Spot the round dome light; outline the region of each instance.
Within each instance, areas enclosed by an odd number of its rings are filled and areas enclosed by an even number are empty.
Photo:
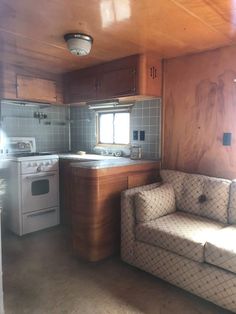
[[[90,53],[93,41],[93,38],[90,36],[86,34],[80,33],[69,33],[64,35],[64,38],[67,43],[68,48],[71,53],[78,56],[84,56],[89,54]]]

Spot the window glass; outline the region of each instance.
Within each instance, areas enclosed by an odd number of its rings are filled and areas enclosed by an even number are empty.
[[[117,112],[115,113],[100,113],[99,116],[99,137],[98,141],[99,143],[110,144],[129,144],[130,140],[130,113],[128,112]]]
[[[100,142],[103,143],[112,143],[113,141],[113,115],[112,113],[110,114],[100,114],[99,125]]]
[[[130,114],[128,113],[117,113],[115,114],[114,125],[114,143],[119,144],[128,144],[130,141],[129,137],[130,131]]]

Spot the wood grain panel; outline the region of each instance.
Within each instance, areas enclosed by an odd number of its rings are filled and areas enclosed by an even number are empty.
[[[74,249],[82,257],[90,261],[97,261],[111,255],[119,250],[120,236],[120,193],[127,188],[127,176],[118,176],[115,180],[111,177],[104,178],[95,180],[82,178],[73,182],[78,186],[78,189],[76,195],[78,207],[73,207],[74,203],[72,199],[72,217],[73,239]],[[85,200],[85,194],[87,197]]]
[[[153,54],[149,53],[147,54],[135,55],[109,62],[100,65],[66,73],[63,77],[65,85],[64,90],[64,98],[66,103],[83,105],[86,101],[95,100],[101,100],[115,98],[120,98],[124,101],[131,98],[131,100],[150,97],[161,97],[162,93],[162,61]]]
[[[150,171],[146,171],[133,174],[130,174],[128,177],[128,187],[129,189],[132,188],[153,183],[160,180],[158,172],[152,170]]]
[[[9,64],[1,63],[0,61],[0,97],[6,99],[13,99],[13,100],[18,98],[17,91],[17,76],[33,77],[34,79],[38,79],[54,81],[56,84],[56,104],[62,104],[63,102],[62,76],[57,74],[46,72],[36,69],[28,67],[21,67]],[[39,96],[38,94],[39,101],[49,101],[49,99],[45,99],[45,91],[43,87],[40,92],[38,89]],[[52,99],[54,104],[55,100]]]
[[[83,0],[72,0],[68,1],[62,0],[52,1],[44,0],[38,1],[20,0],[0,0],[0,61],[21,66],[29,66],[56,73],[61,73],[109,61],[131,55],[147,52],[156,52],[159,57],[171,57],[233,44],[236,38],[235,27],[235,1],[185,0],[121,0],[93,0],[89,1]],[[78,31],[87,33],[94,37],[94,44],[90,56],[81,58],[71,55],[67,50],[63,37],[65,33]]]
[[[172,169],[176,169],[232,179],[236,177],[236,85],[235,81],[236,77],[236,47],[228,47],[209,52],[178,58],[167,60],[165,66],[164,101],[165,105],[164,128],[164,147],[163,166]],[[223,132],[228,132],[232,133],[232,146],[222,146]]]
[[[162,63],[160,59],[158,58],[156,54],[147,53],[140,56],[139,64],[140,68],[139,75],[139,94],[142,95],[146,95],[155,96],[157,97],[162,96]]]
[[[181,7],[182,9],[196,17],[205,24],[212,28],[216,29],[225,34],[228,38],[235,39],[235,35],[233,30],[235,29],[235,24],[236,10],[234,1],[210,0],[194,0],[196,1],[188,0],[173,0],[173,2]]]
[[[64,225],[71,226],[72,222],[71,220],[72,218],[71,210],[70,183],[70,166],[71,160],[67,160],[59,159],[60,183],[60,222]]]
[[[29,76],[17,75],[17,98],[22,99],[30,100],[43,101],[47,102],[54,103],[57,101],[56,90],[56,82],[51,80],[42,79],[36,78]]]
[[[71,217],[73,244],[74,252],[86,260],[91,261],[97,261],[119,252],[120,244],[120,200],[121,192],[130,187],[139,186],[157,181],[159,174],[160,162],[150,163],[140,165],[134,165],[102,169],[91,169],[71,167],[70,174],[66,179],[65,184],[69,184],[69,194],[64,193],[64,197],[70,197],[70,201],[62,204],[69,204]]]

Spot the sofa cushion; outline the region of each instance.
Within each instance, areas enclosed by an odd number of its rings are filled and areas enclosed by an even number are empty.
[[[231,224],[236,224],[236,180],[233,180],[230,187],[230,200],[229,205],[228,218],[228,222]]]
[[[224,223],[228,223],[228,214],[229,194],[231,181],[223,179],[213,178],[209,177],[205,177],[204,182],[203,194],[206,196],[206,201],[201,203],[200,210],[200,215]]]
[[[231,181],[223,179],[216,178],[199,175],[187,174],[184,180],[182,193],[182,197],[180,201],[179,209],[191,213],[205,217],[224,223],[228,223],[228,214],[229,192]]]
[[[228,223],[228,213],[229,195],[231,180],[222,179],[201,175],[182,173],[178,171],[162,170],[161,175],[164,181],[171,183],[173,179],[173,187],[175,191],[177,200],[177,208],[180,210],[197,215],[205,217],[224,223]],[[236,183],[235,185],[235,220],[236,218]]]
[[[135,228],[136,236],[137,240],[163,248],[198,262],[204,262],[204,246],[208,238],[216,233],[215,232],[226,226],[220,223],[215,222],[203,217],[197,216],[182,212],[176,212],[169,215],[162,217],[150,222],[137,224]]]
[[[186,174],[183,184],[182,196],[179,203],[179,208],[180,210],[194,214],[200,215],[201,213],[201,203],[198,199],[203,195],[204,181],[204,176],[198,175],[196,175]]]
[[[232,226],[226,227],[217,232],[214,237],[208,240],[205,245],[205,261],[209,263],[230,271],[236,273],[236,225]]]
[[[175,195],[172,185],[167,183],[163,183],[160,187],[149,191],[144,191],[140,192],[135,195],[135,206],[136,222],[147,222],[168,214],[173,212],[176,210],[175,203]]]
[[[182,196],[183,184],[186,173],[178,171],[162,169],[160,172],[160,175],[163,181],[164,182],[169,183],[172,185],[175,192],[176,200],[176,206],[179,207],[179,203]]]

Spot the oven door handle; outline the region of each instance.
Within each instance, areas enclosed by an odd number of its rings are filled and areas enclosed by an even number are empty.
[[[40,216],[45,214],[52,213],[56,211],[56,209],[52,209],[45,211],[41,212],[33,213],[27,215],[27,217],[31,217]]]
[[[57,175],[54,173],[48,173],[50,174],[46,174],[32,175],[26,176],[26,179],[35,179],[45,177],[46,178],[47,177],[51,177]]]

